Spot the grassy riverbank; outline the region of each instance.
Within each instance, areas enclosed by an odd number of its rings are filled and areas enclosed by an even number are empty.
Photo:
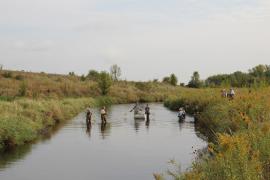
[[[209,132],[214,138],[213,142],[209,144],[208,152],[211,156],[206,156],[195,162],[192,170],[184,174],[179,174],[175,173],[175,179],[209,179],[213,180],[246,179],[254,180],[259,179],[270,179],[270,87],[263,89],[238,89],[236,98],[231,101],[225,98],[221,98],[219,89],[202,89],[198,90],[184,91],[178,96],[171,97],[165,102],[165,106],[174,109],[184,105],[190,113],[196,113],[197,120],[198,124]]]
[[[80,112],[84,108],[89,105],[93,105],[95,103],[94,99],[90,98],[80,98],[78,99],[70,98],[59,100],[35,100],[23,98],[10,102],[0,101],[0,149],[21,145],[30,142],[34,140],[55,125],[64,121],[70,119]]]

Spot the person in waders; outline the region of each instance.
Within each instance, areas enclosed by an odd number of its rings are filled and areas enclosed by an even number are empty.
[[[90,107],[88,109],[87,107],[86,114],[86,122],[87,126],[91,126],[91,122],[92,114]]]
[[[101,114],[101,120],[103,124],[106,123],[106,116],[107,112],[106,114],[106,109],[107,108],[103,107],[100,112]]]
[[[150,120],[149,116],[150,118],[150,108],[148,104],[147,104],[145,108],[146,120],[149,121]]]

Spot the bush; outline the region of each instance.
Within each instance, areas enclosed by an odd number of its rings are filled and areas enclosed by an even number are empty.
[[[7,71],[3,73],[3,77],[6,78],[12,78],[13,77],[13,73],[9,71]]]

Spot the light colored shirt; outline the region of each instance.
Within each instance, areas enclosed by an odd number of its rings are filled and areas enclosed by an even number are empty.
[[[106,111],[103,109],[102,108],[100,112],[102,115],[106,114]]]

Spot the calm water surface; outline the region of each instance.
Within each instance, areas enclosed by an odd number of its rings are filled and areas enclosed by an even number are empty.
[[[183,170],[190,166],[195,157],[193,151],[197,149],[201,149],[207,146],[207,142],[200,138],[200,134],[195,129],[192,117],[187,117],[186,122],[179,124],[177,120],[176,113],[168,110],[161,104],[150,104],[151,112],[151,119],[149,123],[141,120],[134,120],[133,113],[129,112],[133,105],[114,105],[109,109],[108,122],[106,127],[101,126],[98,110],[94,110],[94,114],[92,128],[87,130],[85,123],[85,114],[82,113],[55,132],[52,136],[35,144],[21,147],[0,157],[0,180],[83,180],[87,179],[96,180],[103,180],[107,179],[114,180],[142,180],[153,179],[153,173],[158,172],[165,172],[168,167],[168,161],[173,159],[180,163]]]

